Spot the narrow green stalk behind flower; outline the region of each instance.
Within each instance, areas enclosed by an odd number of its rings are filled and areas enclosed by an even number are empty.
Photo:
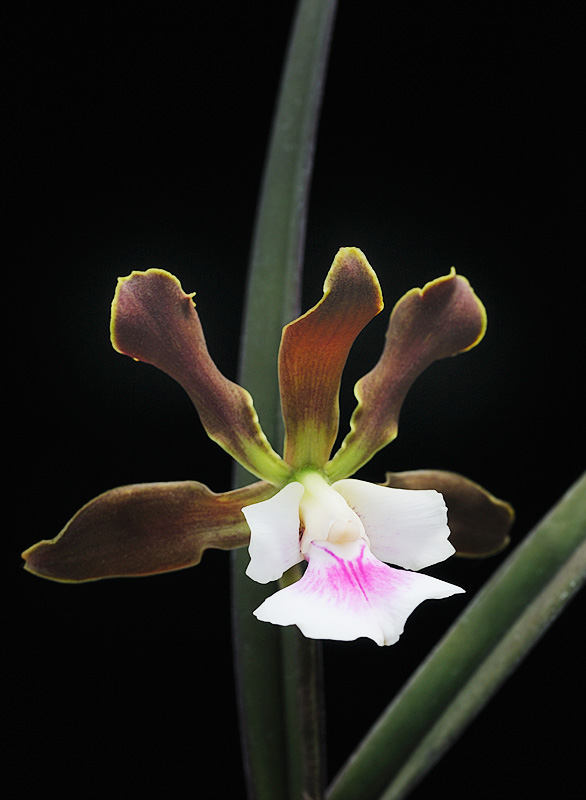
[[[299,5],[286,60],[263,181],[252,248],[241,349],[239,382],[257,397],[257,410],[264,429],[275,447],[279,445],[283,435],[276,364],[282,327],[298,314],[308,197],[318,119],[336,7],[336,0],[302,0]],[[249,559],[246,551],[235,551],[232,556],[233,630],[240,713],[249,796],[255,800],[296,800],[305,794],[316,800],[322,796],[319,744],[320,739],[317,689],[319,653],[317,642],[304,639],[297,630],[283,630],[259,624],[251,612],[267,597],[268,587],[251,581],[244,573]],[[247,473],[237,466],[234,486],[241,486],[251,481]],[[304,685],[302,701],[298,703],[297,690]]]

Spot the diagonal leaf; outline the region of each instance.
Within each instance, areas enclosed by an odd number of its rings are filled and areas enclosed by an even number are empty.
[[[574,485],[493,576],[378,721],[332,785],[327,800],[401,800],[454,741],[555,619],[586,579],[586,473]]]

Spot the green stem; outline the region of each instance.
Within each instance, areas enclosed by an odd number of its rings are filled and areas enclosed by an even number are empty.
[[[541,636],[586,579],[586,478],[585,474],[512,554],[485,586],[378,721],[350,761],[334,782],[327,800],[399,800],[406,795],[450,746]]]
[[[251,251],[240,353],[240,379],[253,394],[257,412],[266,433],[276,444],[282,437],[282,424],[276,367],[282,327],[300,314],[301,282],[309,191],[319,114],[337,0],[303,0],[299,3],[287,53],[263,176]]]
[[[282,327],[299,313],[300,288],[309,188],[317,127],[336,5],[335,0],[302,0],[298,7],[286,60],[263,178],[252,248],[240,357],[240,381],[251,393],[265,433],[275,443],[283,439],[277,371],[277,357]],[[322,795],[321,741],[318,685],[320,656],[317,643],[303,639],[296,629],[282,629],[257,621],[252,612],[276,587],[256,584],[245,576],[248,553],[236,550],[232,556],[233,632],[238,696],[248,794],[255,800],[299,800],[303,797],[319,800]],[[234,486],[247,484],[251,477],[241,468],[235,470]]]

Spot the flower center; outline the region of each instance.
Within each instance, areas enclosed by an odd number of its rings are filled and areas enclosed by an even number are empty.
[[[308,472],[295,477],[303,486],[305,490],[300,503],[300,520],[304,529],[301,541],[301,551],[304,555],[313,541],[348,542],[357,540],[361,538],[368,541],[362,522],[343,497],[327,483],[325,479],[316,472]]]

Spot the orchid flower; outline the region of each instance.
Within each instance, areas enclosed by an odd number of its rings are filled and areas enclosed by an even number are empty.
[[[432,362],[473,348],[485,333],[485,310],[466,280],[454,271],[404,295],[392,311],[383,352],[376,366],[355,385],[357,405],[350,422],[350,430],[335,454],[331,452],[338,434],[340,379],[350,348],[361,330],[384,307],[378,278],[359,248],[340,248],[326,279],[323,298],[309,311],[283,329],[278,366],[285,439],[282,458],[263,434],[249,392],[222,375],[210,357],[193,299],[170,273],[154,268],[119,279],[112,307],[111,336],[115,350],[161,369],[185,387],[208,435],[259,480],[241,489],[217,494],[195,481],[133,485],[109,490],[84,506],[56,538],[39,542],[23,554],[28,571],[57,581],[78,582],[106,577],[147,575],[197,565],[206,547],[229,549],[249,545],[248,577],[262,583],[279,580],[295,565],[307,564],[301,578],[270,595],[255,612],[258,619],[281,625],[296,624],[307,637],[349,640],[367,636],[380,645],[396,643],[410,614],[424,599],[445,598],[464,590],[418,571],[455,554],[484,555],[504,547],[512,518],[510,507],[464,477],[445,472],[388,473],[384,486],[349,477],[396,437],[401,406],[412,381]]]

